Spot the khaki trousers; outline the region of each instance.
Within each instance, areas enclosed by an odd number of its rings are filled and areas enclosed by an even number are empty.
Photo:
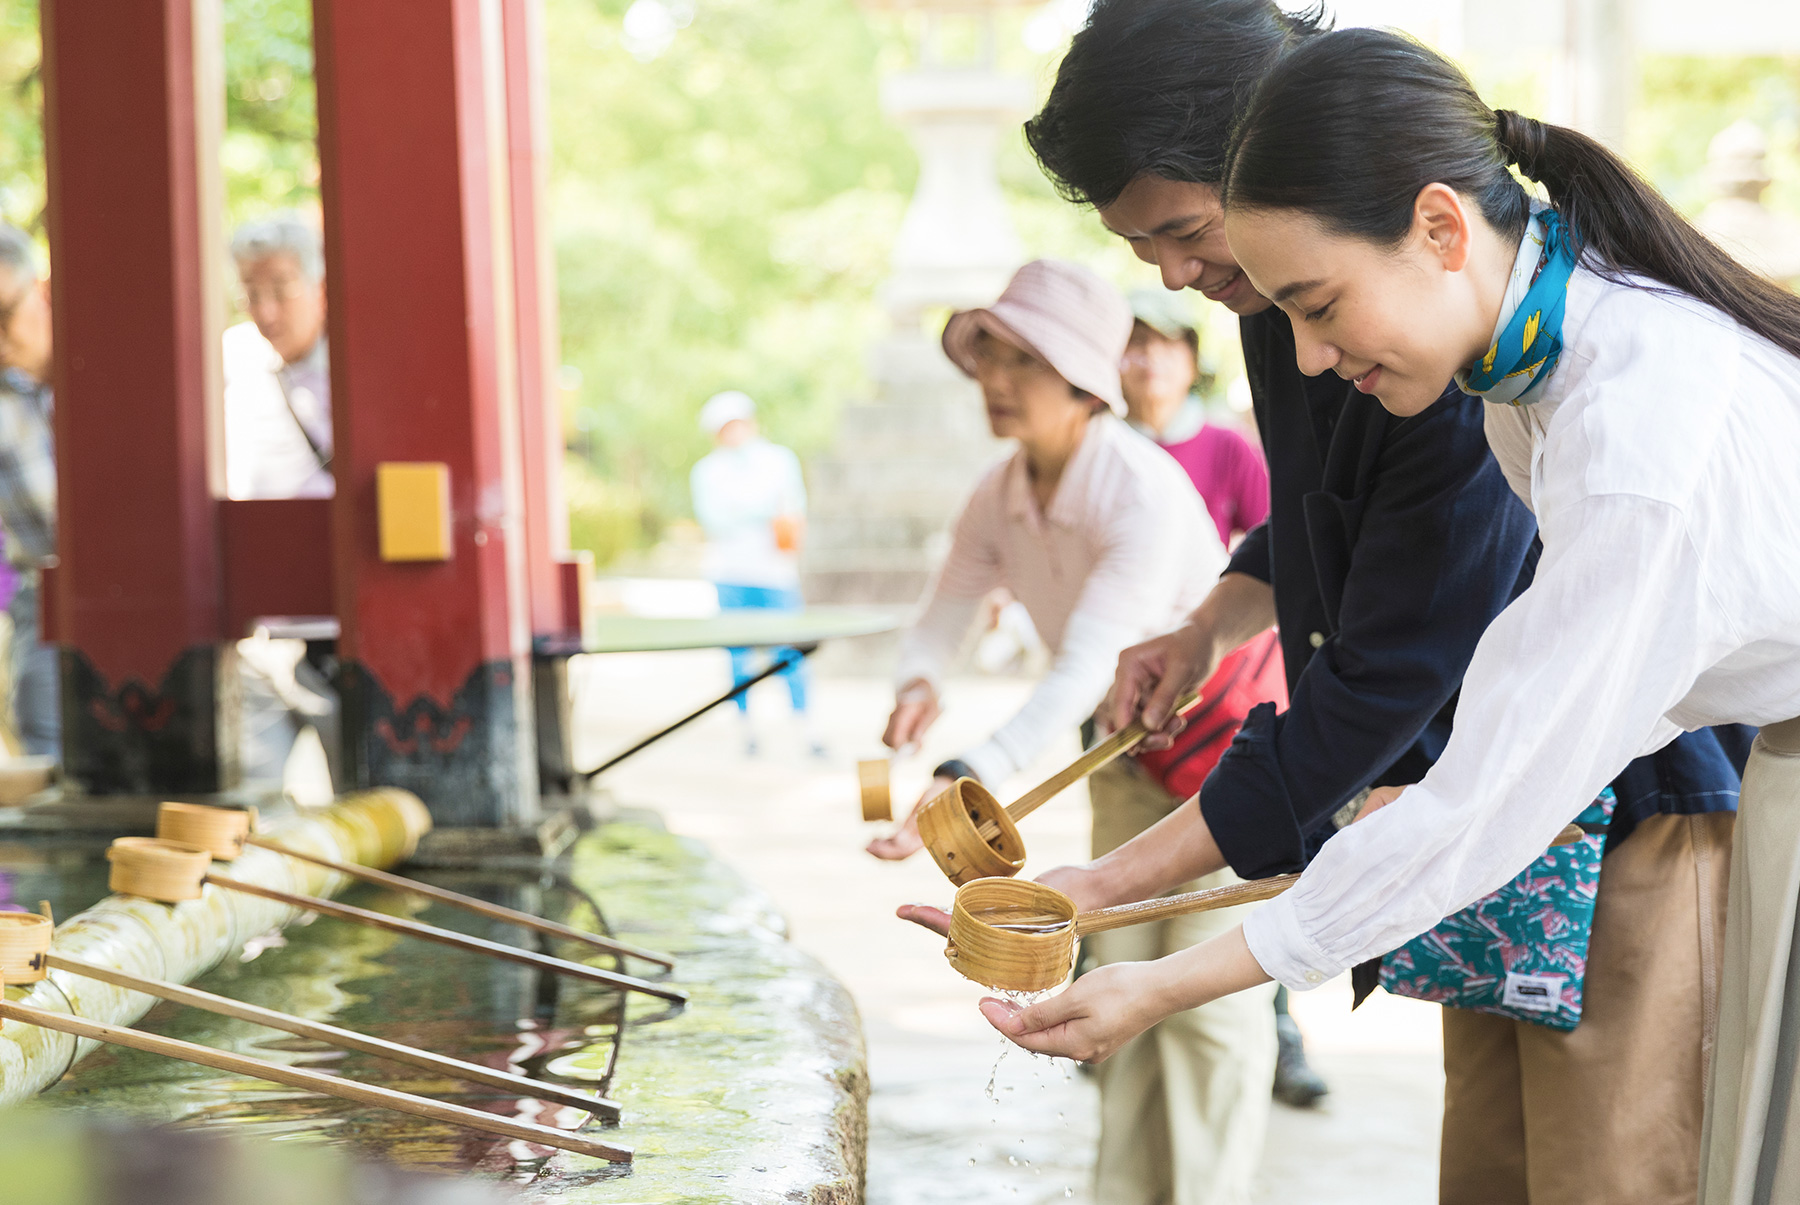
[[[1708,1205],[1769,1205],[1800,1202],[1800,1072],[1795,1051],[1800,1044],[1800,959],[1796,950],[1796,905],[1800,898],[1800,719],[1763,727],[1752,749],[1744,779],[1734,857],[1718,1042],[1709,1094],[1702,1199]]]
[[[1578,1027],[1570,1032],[1461,1009],[1443,1008],[1446,1089],[1440,1165],[1441,1205],[1693,1205],[1698,1191],[1705,1077],[1717,1015],[1725,914],[1732,854],[1732,814],[1650,817],[1603,864]]]
[[[1094,1199],[1107,1205],[1237,1205],[1247,1202],[1266,1136],[1276,1049],[1272,983],[1167,1018],[1096,1067],[1101,1099],[1101,1132]],[[1179,803],[1126,758],[1099,770],[1089,779],[1095,856],[1110,851],[1165,817]],[[1241,924],[1246,906],[1094,934],[1083,943],[1086,954],[1099,963],[1152,960],[1202,942]],[[1183,891],[1237,882],[1229,869],[1178,889]]]

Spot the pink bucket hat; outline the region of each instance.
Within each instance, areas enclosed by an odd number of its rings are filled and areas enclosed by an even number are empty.
[[[949,320],[941,337],[945,353],[966,375],[975,376],[974,343],[980,330],[1040,357],[1070,384],[1104,400],[1116,415],[1125,413],[1119,371],[1134,323],[1131,309],[1120,292],[1088,268],[1069,262],[1041,258],[1020,268],[1001,295],[990,307],[957,312]]]

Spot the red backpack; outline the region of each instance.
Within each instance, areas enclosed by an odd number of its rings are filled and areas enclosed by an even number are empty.
[[[1200,703],[1186,715],[1186,724],[1169,749],[1136,754],[1137,763],[1175,799],[1184,800],[1195,794],[1234,738],[1251,708],[1262,702],[1272,702],[1285,709],[1288,699],[1284,665],[1277,630],[1270,629],[1228,654],[1202,688]]]

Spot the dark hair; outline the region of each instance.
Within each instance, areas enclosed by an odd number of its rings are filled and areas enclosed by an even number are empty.
[[[1224,201],[1227,207],[1303,210],[1336,232],[1392,247],[1409,231],[1417,194],[1430,183],[1443,183],[1473,201],[1487,222],[1510,239],[1522,236],[1529,214],[1529,196],[1509,169],[1542,184],[1593,268],[1614,281],[1635,273],[1714,307],[1790,353],[1800,357],[1800,298],[1738,263],[1679,215],[1659,193],[1605,146],[1573,130],[1487,107],[1459,68],[1418,42],[1392,32],[1358,28],[1324,35],[1295,50],[1268,74],[1246,109],[1228,156]]]
[[[1027,139],[1041,166],[1065,199],[1098,207],[1109,205],[1140,175],[1216,185],[1223,181],[1227,144],[1234,120],[1262,77],[1289,46],[1329,26],[1321,6],[1301,14],[1284,13],[1273,0],[1098,0],[1062,61],[1044,108],[1023,127]]]

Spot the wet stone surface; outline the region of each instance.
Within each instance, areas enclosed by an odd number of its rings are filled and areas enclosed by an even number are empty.
[[[327,918],[298,923],[195,981],[203,989],[491,1066],[596,1089],[623,1105],[617,1126],[587,1121],[590,1132],[637,1152],[629,1169],[116,1048],[96,1051],[39,1100],[46,1108],[84,1110],[291,1142],[339,1142],[362,1154],[410,1167],[510,1182],[527,1201],[650,1203],[860,1202],[863,1198],[867,1076],[858,1014],[843,988],[788,939],[772,905],[694,842],[671,836],[643,816],[602,826],[577,844],[564,876],[432,875],[432,882],[593,929],[597,902],[608,932],[678,957],[673,983],[692,993],[684,1009]],[[539,1124],[570,1128],[587,1120],[571,1108],[509,1097],[211,1014],[160,1004],[137,1024],[148,1031],[447,1100]],[[29,844],[0,848],[0,880],[16,908],[50,897],[66,917],[104,893],[104,871],[72,855]],[[523,946],[535,940],[519,929],[361,886],[342,896],[348,902]],[[584,958],[582,947],[552,942],[545,951],[607,967],[609,957]],[[657,969],[634,963],[619,969],[647,977]]]

